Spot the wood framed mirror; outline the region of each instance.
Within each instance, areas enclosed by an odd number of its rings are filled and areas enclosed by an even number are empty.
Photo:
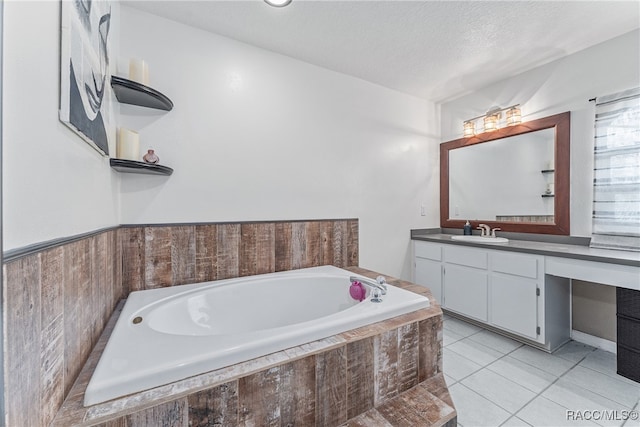
[[[473,136],[440,143],[440,222],[442,228],[462,228],[468,219],[474,230],[480,222],[507,232],[516,232],[563,235],[570,235],[570,111]]]

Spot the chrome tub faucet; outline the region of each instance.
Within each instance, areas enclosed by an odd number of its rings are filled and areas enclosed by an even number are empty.
[[[387,287],[386,280],[383,276],[378,276],[375,280],[364,277],[350,276],[350,281],[352,284],[356,282],[369,286],[372,290],[372,295],[371,302],[382,302],[381,295],[386,295],[387,291]]]

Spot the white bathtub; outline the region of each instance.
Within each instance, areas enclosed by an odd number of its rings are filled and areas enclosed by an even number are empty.
[[[332,266],[319,267],[136,292],[130,294],[85,393],[84,405],[88,406],[165,384],[323,338],[429,306],[429,300],[425,297],[390,285],[382,303],[373,303],[368,298],[361,302],[354,301],[349,294],[351,272]]]

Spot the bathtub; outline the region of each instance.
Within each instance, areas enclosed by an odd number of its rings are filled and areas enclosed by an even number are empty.
[[[368,298],[359,303],[349,296],[350,278],[354,273],[332,266],[323,266],[304,269],[173,287],[134,292],[130,294],[85,392],[84,405],[88,406],[176,381],[333,335],[423,308],[429,307],[429,300],[425,297],[390,285],[382,303],[371,302]]]

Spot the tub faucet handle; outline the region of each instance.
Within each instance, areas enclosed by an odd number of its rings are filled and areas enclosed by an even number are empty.
[[[381,297],[382,292],[381,289],[377,288],[373,288],[372,291],[372,295],[371,302],[380,303],[383,301]]]

